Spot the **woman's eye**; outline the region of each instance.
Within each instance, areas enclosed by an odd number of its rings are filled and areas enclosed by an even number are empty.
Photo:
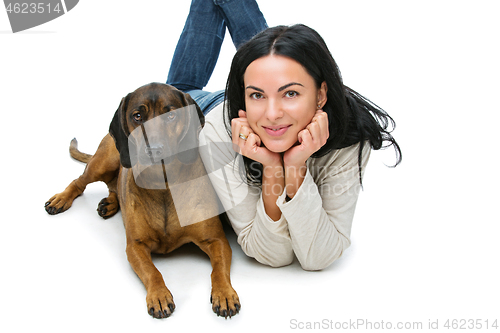
[[[285,96],[289,98],[292,98],[297,96],[299,94],[295,91],[290,91],[286,92]]]
[[[263,95],[261,93],[255,92],[256,93],[252,93],[250,96],[250,98],[255,99],[259,99],[263,98]]]

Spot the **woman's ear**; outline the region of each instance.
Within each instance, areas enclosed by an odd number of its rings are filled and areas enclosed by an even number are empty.
[[[326,104],[327,100],[327,94],[328,88],[326,82],[327,81],[323,81],[318,91],[318,96],[317,103],[318,109],[321,109]]]

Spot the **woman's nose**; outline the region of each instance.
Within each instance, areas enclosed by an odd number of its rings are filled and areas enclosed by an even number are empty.
[[[267,106],[266,111],[266,116],[269,120],[274,121],[283,117],[283,112],[281,104],[278,101],[270,99]]]

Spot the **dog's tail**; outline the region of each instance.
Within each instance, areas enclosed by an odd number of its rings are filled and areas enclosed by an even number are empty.
[[[78,149],[78,142],[75,137],[71,142],[70,144],[70,148],[69,149],[71,157],[81,162],[86,163],[89,161],[92,156],[88,154],[80,152]]]

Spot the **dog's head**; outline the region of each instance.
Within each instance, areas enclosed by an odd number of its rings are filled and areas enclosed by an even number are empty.
[[[154,164],[164,162],[168,163],[175,158],[185,164],[193,163],[198,157],[197,147],[198,133],[204,125],[204,117],[199,107],[190,96],[169,85],[158,83],[152,83],[139,88],[122,99],[110,125],[109,131],[114,140],[120,155],[120,160],[123,167],[130,169],[135,162]],[[134,152],[131,160],[131,147]]]

